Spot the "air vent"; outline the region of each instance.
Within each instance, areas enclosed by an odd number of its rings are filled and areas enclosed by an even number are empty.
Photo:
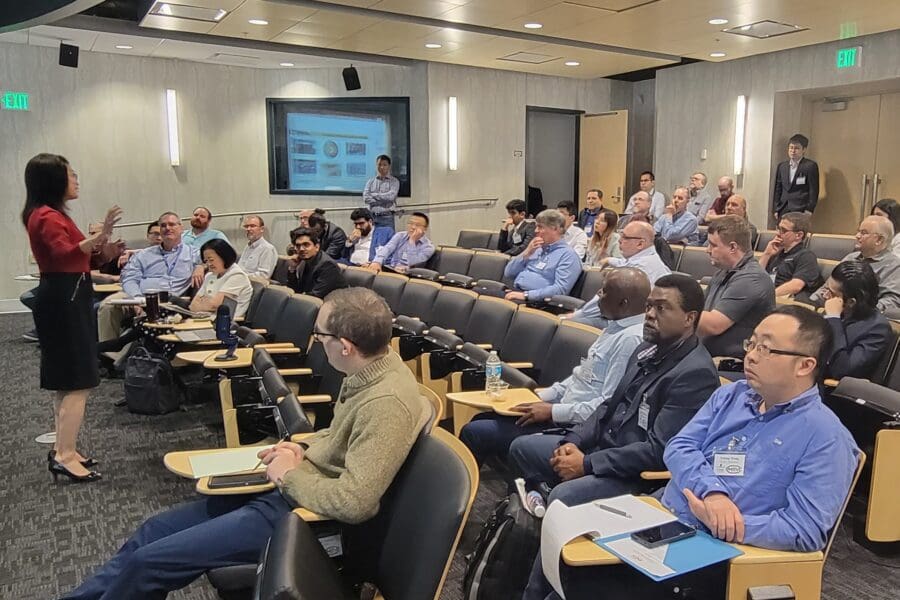
[[[235,65],[233,64],[253,66],[259,63],[259,57],[225,53],[214,53],[205,60],[216,62],[220,62]]]
[[[766,39],[807,30],[808,28],[797,25],[786,24],[769,20],[764,20],[755,23],[738,26],[723,30],[724,32],[739,35],[751,37],[759,39]]]
[[[156,2],[147,14],[176,18],[210,22],[218,22],[228,14],[225,10],[221,9],[190,6],[163,2]]]
[[[498,60],[532,64],[540,64],[559,59],[559,57],[552,56],[535,53],[525,52],[518,52],[499,58]]]

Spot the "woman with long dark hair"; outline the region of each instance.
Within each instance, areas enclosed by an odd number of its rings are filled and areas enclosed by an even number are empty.
[[[85,237],[66,212],[66,202],[79,198],[78,179],[65,157],[44,153],[31,158],[25,169],[26,200],[21,219],[29,235],[31,250],[41,272],[34,312],[34,318],[41,345],[40,384],[42,389],[55,391],[54,407],[56,442],[48,457],[48,468],[54,479],[61,475],[77,482],[99,481],[101,474],[88,469],[98,463],[77,453],[76,444],[90,390],[98,385],[97,333],[92,311],[93,293],[90,273],[91,263],[100,264],[113,258],[118,251],[117,245],[109,243],[111,233],[122,212],[117,205],[109,209],[99,231]]]
[[[601,209],[594,222],[593,229],[593,234],[590,240],[586,255],[585,262],[586,266],[599,266],[602,259],[622,256],[619,247],[619,235],[616,231],[619,216],[614,211],[607,209]]]
[[[892,252],[900,257],[900,204],[897,200],[890,198],[884,198],[875,203],[870,214],[872,215],[883,216],[889,219],[893,225],[895,234],[891,244]]]

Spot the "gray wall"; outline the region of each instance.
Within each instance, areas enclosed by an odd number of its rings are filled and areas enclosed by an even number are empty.
[[[578,161],[575,150],[578,130],[578,115],[543,111],[532,109],[527,112],[526,136],[526,184],[541,189],[544,202],[548,207],[555,207],[558,202],[564,200],[578,201],[575,197],[575,166]]]
[[[751,220],[761,227],[766,227],[773,176],[773,165],[786,155],[786,131],[801,130],[805,120],[797,107],[787,107],[797,115],[796,129],[781,121],[774,136],[776,95],[780,93],[891,79],[900,77],[900,30],[886,33],[720,63],[700,63],[658,71],[656,82],[656,107],[655,166],[658,188],[668,193],[676,183],[686,181],[692,171],[701,170],[707,173],[712,185],[719,176],[733,174],[734,119],[736,98],[741,94],[747,95],[748,105],[744,158],[744,175],[737,183],[749,200]],[[835,66],[836,49],[853,45],[863,45],[861,68],[838,71]],[[814,159],[816,152],[814,139],[807,154]],[[699,155],[704,148],[708,149],[708,159],[702,162]]]

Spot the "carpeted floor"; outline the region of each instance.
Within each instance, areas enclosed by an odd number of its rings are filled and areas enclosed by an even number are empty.
[[[8,449],[7,476],[0,480],[0,510],[5,516],[0,523],[0,599],[48,600],[70,589],[110,556],[143,518],[194,496],[192,482],[175,477],[163,467],[162,456],[170,450],[224,446],[220,417],[216,406],[204,405],[161,417],[138,416],[111,405],[122,394],[122,381],[104,381],[89,401],[80,450],[100,459],[104,481],[88,485],[53,484],[46,468],[46,447],[33,442],[35,437],[52,428],[51,395],[38,389],[38,348],[19,337],[31,327],[30,315],[0,315],[0,386],[3,412],[0,418],[0,443]],[[823,597],[829,600],[886,600],[900,598],[900,558],[879,558],[860,548],[842,530],[826,567]],[[505,486],[486,472],[472,515],[443,591],[442,600],[461,599],[462,558]],[[174,599],[211,600],[217,596],[203,580],[169,596]]]

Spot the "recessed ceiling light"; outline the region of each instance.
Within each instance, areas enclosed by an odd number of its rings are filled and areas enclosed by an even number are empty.
[[[220,8],[214,17],[214,21],[219,21],[223,18],[228,14],[226,10]]]
[[[116,45],[115,48],[117,49],[128,50],[133,49],[133,46],[131,45]]]
[[[544,26],[540,23],[526,23],[525,22],[524,27],[528,29],[539,29],[543,27]]]
[[[726,56],[726,53],[722,52],[712,52],[711,54],[710,52],[710,57],[717,58],[721,58]]]
[[[293,67],[295,66],[294,63],[288,62],[284,62],[280,63],[280,66],[285,67]]]
[[[746,25],[739,28],[743,31],[749,31],[751,28],[752,30],[752,25]]]
[[[580,66],[581,63],[577,61],[567,61],[564,63],[566,67],[567,66],[573,67]]]
[[[267,25],[270,23],[266,20],[260,19],[251,19],[248,22],[251,24],[256,25],[260,25],[262,26]]]
[[[728,23],[730,21],[726,20],[728,19],[720,18],[709,19],[708,23],[712,25],[723,25]]]
[[[442,48],[442,45],[437,43],[426,43],[424,48],[433,49],[437,49]]]

